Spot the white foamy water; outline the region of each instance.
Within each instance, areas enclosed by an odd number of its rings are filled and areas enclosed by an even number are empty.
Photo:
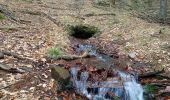
[[[89,92],[88,90],[87,83],[88,83],[87,81],[89,76],[88,72],[82,72],[80,76],[80,80],[77,79],[78,70],[77,69],[73,67],[70,71],[71,72],[73,84],[77,92],[78,93],[85,96],[89,99],[96,100],[112,100],[112,97],[108,96],[107,93],[110,92],[111,92],[117,96],[121,98],[121,100],[143,100],[143,89],[141,85],[136,81],[135,77],[129,74],[127,74],[123,72],[119,72],[118,71],[119,75],[123,81],[123,88],[115,87],[117,88],[111,87],[114,83],[118,83],[119,82],[114,80],[102,82],[97,82],[93,84],[92,83],[92,87],[90,87],[92,91]],[[97,85],[101,87],[95,87],[96,86],[97,86]],[[94,88],[93,87],[94,85]]]
[[[134,76],[130,75],[131,74],[126,74],[122,72],[119,72],[120,77],[125,81],[123,84],[124,85],[125,93],[125,98],[128,98],[125,100],[143,100],[143,91],[144,93],[142,86],[138,83],[137,82]]]
[[[94,82],[89,88],[88,83],[89,73],[85,71],[86,72],[81,72],[80,77],[80,79],[77,78],[78,71],[77,68],[72,67],[70,71],[71,72],[73,84],[77,92],[78,93],[87,97],[88,99],[93,100],[113,100],[113,99],[109,94],[108,96],[108,91],[110,94],[110,92],[117,96],[121,98],[121,100],[143,100],[143,89],[141,85],[137,82],[137,75],[130,75],[130,74],[118,71],[118,74],[121,79],[121,83],[120,80],[114,80],[114,76],[112,80],[101,82]],[[96,49],[94,46],[90,45],[82,45],[80,44],[76,50],[79,53],[84,52],[88,52],[90,56],[95,56],[97,61],[108,64],[112,63],[112,59],[109,56],[97,53]],[[122,83],[121,86],[114,86],[114,84],[119,84]]]

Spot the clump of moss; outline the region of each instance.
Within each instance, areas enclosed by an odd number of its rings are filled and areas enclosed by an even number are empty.
[[[6,19],[5,18],[5,17],[1,12],[0,14],[0,20]]]
[[[145,93],[155,93],[158,89],[158,87],[154,85],[148,84],[144,86],[144,89]]]
[[[146,84],[144,87],[144,99],[147,100],[155,100],[155,98],[154,94],[158,91],[158,87],[154,85],[150,84]]]
[[[84,25],[80,24],[82,25],[69,26],[69,34],[74,37],[82,39],[87,39],[93,36],[97,33],[99,33],[99,29],[97,27],[88,25]]]
[[[48,55],[49,57],[53,58],[57,58],[63,54],[61,50],[59,48],[55,47],[50,49],[49,48]]]

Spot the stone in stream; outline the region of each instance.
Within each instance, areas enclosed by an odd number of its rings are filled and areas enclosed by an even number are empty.
[[[0,52],[0,59],[4,59],[4,54]]]
[[[66,90],[67,88],[67,90],[71,88],[70,76],[69,71],[59,66],[55,66],[51,68],[51,73],[52,79],[53,77],[56,81],[58,86],[57,85],[57,90],[60,91]]]

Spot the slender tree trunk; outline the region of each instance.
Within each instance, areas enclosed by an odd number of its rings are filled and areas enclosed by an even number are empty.
[[[160,0],[160,17],[164,22],[167,16],[167,0]]]

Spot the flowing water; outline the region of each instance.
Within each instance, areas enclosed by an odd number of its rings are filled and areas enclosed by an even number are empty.
[[[78,93],[87,97],[88,99],[93,100],[114,100],[114,97],[118,97],[122,100],[143,100],[143,90],[142,86],[138,83],[136,79],[137,76],[132,75],[128,73],[120,71],[117,71],[118,75],[121,79],[122,80],[115,80],[114,78],[107,81],[99,82],[93,82],[89,87],[88,83],[89,85],[88,77],[89,79],[89,73],[85,71],[84,71],[80,73],[80,77],[78,80],[78,70],[76,67],[72,67],[70,70],[70,72],[72,76],[73,85]],[[89,45],[84,46],[82,44],[78,50],[80,51],[83,50],[91,50],[91,55],[95,55],[97,60],[98,58],[100,62],[101,61],[102,61],[107,63],[107,59],[105,59],[105,57],[97,53],[95,49],[92,49],[92,46],[87,46]],[[114,96],[109,94],[109,93],[114,94]],[[120,85],[113,85],[115,84],[119,84]],[[121,82],[123,84],[120,84]]]

